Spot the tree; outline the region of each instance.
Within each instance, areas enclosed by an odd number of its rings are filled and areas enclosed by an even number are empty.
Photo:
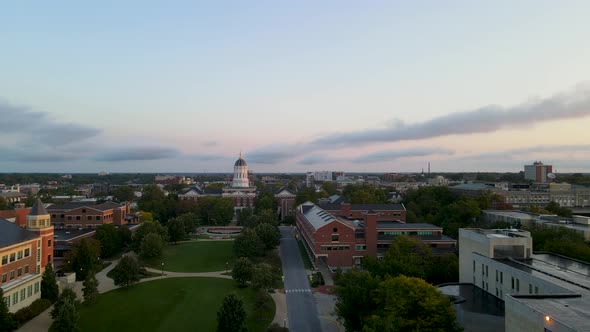
[[[230,223],[233,217],[234,213],[234,203],[232,199],[228,198],[216,198],[214,202],[213,209],[212,207],[210,218],[215,221],[217,225],[226,225]]]
[[[88,303],[92,303],[95,300],[99,293],[98,292],[98,280],[97,280],[94,272],[91,272],[84,281],[83,284],[83,290],[82,288],[83,293],[84,301]]]
[[[53,271],[52,264],[48,263],[46,267],[44,272],[43,272],[41,284],[41,298],[50,300],[53,304],[58,298],[59,294],[59,289],[57,283],[55,274]]]
[[[233,266],[232,271],[232,278],[237,281],[238,285],[241,287],[246,287],[248,282],[252,280],[253,273],[254,271],[254,267],[252,263],[249,259],[244,257],[240,257]]]
[[[346,331],[359,331],[363,328],[364,320],[375,310],[376,306],[372,298],[372,292],[379,286],[379,279],[374,277],[367,271],[352,270],[352,271],[341,274],[336,283],[335,293],[337,294],[337,300],[335,308],[338,316],[343,319]]]
[[[97,227],[95,234],[93,237],[100,242],[100,245],[102,257],[110,257],[116,254],[121,250],[122,244],[120,234],[113,224],[104,224]]]
[[[266,250],[274,249],[275,247],[279,245],[280,241],[280,232],[277,227],[267,223],[261,223],[256,226],[255,231],[258,236],[262,241],[264,245]]]
[[[236,257],[245,257],[250,258],[263,256],[264,252],[264,244],[258,235],[257,235],[255,230],[249,228],[245,228],[240,235],[238,235],[234,241],[233,248]]]
[[[132,239],[132,233],[129,228],[122,226],[117,229],[121,245],[121,248],[130,244]]]
[[[77,324],[79,315],[78,312],[79,302],[77,299],[76,294],[71,288],[66,288],[61,293],[50,314],[54,321],[48,331],[62,332],[79,331]]]
[[[126,255],[121,258],[119,262],[112,271],[113,279],[115,285],[127,287],[128,286],[139,281],[140,267],[137,261],[133,256]]]
[[[168,239],[168,234],[167,229],[158,222],[143,222],[133,234],[132,237],[132,247],[136,252],[139,251],[144,238],[149,234],[154,233],[159,235],[165,243]]]
[[[161,257],[163,250],[163,246],[164,244],[162,240],[161,236],[155,233],[150,233],[143,239],[140,248],[139,254],[142,259],[148,260],[157,258]]]
[[[170,241],[176,244],[177,242],[185,239],[186,237],[186,233],[184,221],[178,217],[173,219],[168,222],[166,228],[167,226]]]
[[[325,181],[324,183],[323,181],[321,188],[325,191],[327,195],[334,195],[338,193],[337,184],[336,182],[330,181]]]
[[[180,215],[175,219],[179,219],[182,223],[186,234],[189,235],[194,232],[195,232],[195,229],[199,224],[200,223],[198,214],[192,212],[188,212]]]
[[[246,313],[243,302],[236,294],[228,294],[223,300],[222,305],[217,314],[217,319],[218,323],[216,332],[247,332],[247,328],[245,324]]]
[[[374,257],[366,257],[363,261],[363,267],[369,271],[374,275],[382,277],[386,275],[396,276],[402,274],[427,279],[430,268],[433,255],[429,247],[419,240],[403,235],[397,237],[392,242],[389,249],[385,254],[383,260],[379,262]]]
[[[260,194],[257,198],[255,202],[255,213],[258,213],[263,210],[276,210],[278,204],[276,199],[275,199],[273,194],[269,192],[265,192]]]
[[[0,197],[0,210],[9,210],[10,208],[10,207],[6,201],[3,197]]]
[[[245,226],[249,224],[251,219],[253,216],[253,210],[249,208],[244,208],[246,209],[242,209],[237,212],[237,225],[241,226]]]
[[[115,200],[119,202],[128,202],[132,201],[135,197],[134,190],[129,186],[121,186],[112,191]]]
[[[252,276],[252,286],[256,289],[261,289],[266,290],[273,289],[277,284],[280,280],[279,273],[270,265],[266,263],[258,263],[254,268]]]
[[[4,300],[4,294],[2,288],[0,288],[0,332],[7,332],[12,331],[16,329],[16,325],[12,315],[9,311],[9,310],[5,301]]]
[[[73,270],[76,274],[76,280],[80,281],[85,280],[87,276],[91,271],[95,269],[98,262],[99,254],[96,249],[91,246],[88,239],[82,239],[76,246],[73,251],[73,257],[72,266]]]
[[[442,332],[451,331],[461,331],[462,329],[457,325],[455,313],[449,300],[433,286],[419,278],[401,276],[393,278],[389,277],[380,283],[377,289],[373,292],[376,309],[363,325],[375,331],[391,332],[396,331],[438,331]]]

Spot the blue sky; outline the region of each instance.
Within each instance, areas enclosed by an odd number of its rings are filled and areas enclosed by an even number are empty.
[[[437,171],[520,171],[523,163],[539,159],[554,164],[557,171],[590,171],[587,129],[590,124],[590,42],[589,3],[584,1],[444,1],[378,1],[282,2],[272,1],[194,2],[106,1],[92,4],[61,0],[49,4],[27,1],[2,5],[0,23],[0,171],[101,172],[229,171],[241,149],[253,171],[299,171],[329,169],[351,171],[418,171],[430,161]]]

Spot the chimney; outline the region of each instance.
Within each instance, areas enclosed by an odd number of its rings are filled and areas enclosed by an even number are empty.
[[[351,211],[351,204],[349,203],[341,203],[340,208],[340,215],[346,217],[347,217],[350,215]]]
[[[364,220],[365,230],[365,236],[367,255],[373,257],[377,257],[377,214],[371,211],[369,211],[365,216]]]

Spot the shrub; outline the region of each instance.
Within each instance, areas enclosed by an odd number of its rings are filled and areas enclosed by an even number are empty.
[[[30,305],[17,311],[14,315],[14,318],[18,326],[22,326],[27,322],[34,318],[47,309],[51,306],[51,301],[47,299],[37,299]]]

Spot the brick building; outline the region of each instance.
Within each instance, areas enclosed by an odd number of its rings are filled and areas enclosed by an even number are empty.
[[[405,223],[405,208],[400,204],[383,205],[341,204],[339,210],[326,210],[310,202],[298,206],[296,210],[296,223],[305,244],[315,264],[324,264],[333,269],[339,267],[343,268],[360,267],[363,256],[379,257],[383,256],[396,236],[405,235],[417,238],[426,243],[436,252],[451,252],[455,250],[456,241],[442,234],[442,228],[434,225],[421,223]],[[377,210],[369,209],[375,207]]]
[[[292,216],[294,213],[295,202],[296,198],[296,194],[290,191],[287,187],[282,187],[274,193],[274,197],[278,204],[278,213],[280,220],[284,220],[288,216]]]
[[[26,218],[26,228],[0,218],[0,285],[4,293],[3,299],[9,308],[9,312],[15,312],[29,305],[41,296],[40,287],[43,272],[48,263],[53,263],[53,227],[50,221],[50,217],[40,200],[37,200]]]
[[[53,225],[59,228],[94,228],[99,225],[111,223],[115,225],[123,225],[128,223],[127,215],[130,213],[130,206],[127,204],[120,204],[109,202],[94,205],[88,202],[70,202],[60,205],[50,205],[47,209],[51,216],[51,221]]]

